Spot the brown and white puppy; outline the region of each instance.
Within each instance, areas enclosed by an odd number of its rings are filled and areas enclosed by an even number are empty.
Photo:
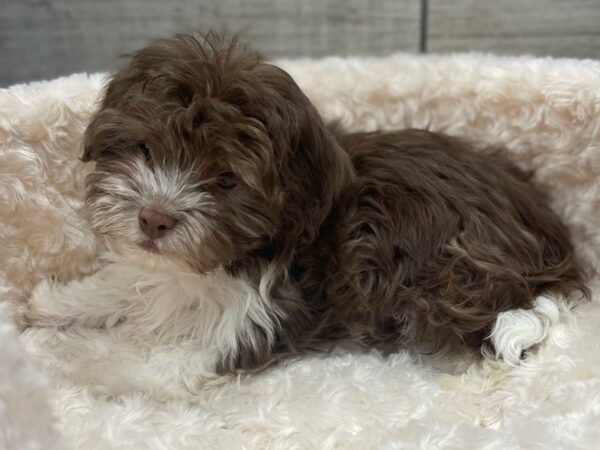
[[[181,298],[199,310],[202,323],[189,323],[183,335],[203,336],[202,343],[215,349],[214,366],[223,371],[258,368],[287,354],[324,348],[341,340],[390,350],[408,344],[427,351],[464,345],[478,348],[490,341],[498,355],[517,363],[522,350],[540,341],[557,308],[553,300],[586,292],[565,227],[519,170],[498,156],[478,154],[453,138],[418,130],[333,135],[290,75],[234,42],[213,35],[203,39],[183,35],[140,50],[109,82],[101,106],[86,131],[83,161],[96,161],[95,171],[88,177],[86,197],[95,229],[103,235],[122,264],[136,265],[156,280],[186,272],[189,280],[164,289],[148,289],[146,296],[169,296],[174,310]],[[62,311],[71,321],[85,317],[88,323],[117,324],[133,313],[131,304],[106,299],[118,295],[103,288],[103,295],[91,297],[77,315],[71,301]],[[209,278],[212,287],[205,293],[199,286]],[[130,269],[111,269],[118,276]],[[129,276],[129,286],[139,282]]]

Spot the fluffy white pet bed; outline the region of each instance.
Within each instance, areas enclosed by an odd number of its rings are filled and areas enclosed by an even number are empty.
[[[300,358],[256,376],[202,381],[194,372],[195,348],[113,330],[57,329],[28,329],[19,340],[6,304],[0,306],[0,448],[168,449],[199,448],[462,448],[599,448],[600,432],[600,280],[596,274],[600,258],[600,62],[588,61],[493,57],[477,55],[425,56],[398,55],[381,59],[337,59],[282,62],[327,119],[341,119],[345,126],[358,130],[422,127],[468,138],[478,146],[503,145],[509,157],[526,169],[536,169],[535,182],[552,197],[552,205],[570,227],[580,257],[592,275],[593,301],[561,316],[543,345],[518,367],[464,360],[451,364],[401,351],[387,359],[375,352]],[[82,210],[82,185],[89,166],[79,162],[81,136],[105,78],[100,75],[77,75],[52,81],[16,86],[0,91],[0,294],[4,303],[25,303],[37,283],[52,276],[62,283],[92,271],[101,245],[89,229]]]

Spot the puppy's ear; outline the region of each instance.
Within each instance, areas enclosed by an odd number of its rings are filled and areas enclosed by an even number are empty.
[[[85,162],[89,162],[93,160],[94,158],[93,146],[88,142],[87,138],[84,137],[83,146],[83,152],[81,157],[80,160],[85,163]]]
[[[312,104],[288,74],[283,70],[268,64],[261,64],[255,69],[263,83],[265,104],[261,107],[265,116],[263,122],[269,131],[275,151],[285,153],[279,157],[283,161],[281,178],[285,184],[286,196],[283,221],[286,236],[291,233],[297,244],[312,241],[319,234],[319,229],[329,214],[342,191],[354,178],[354,170],[349,156],[340,146]]]
[[[96,159],[97,155],[97,150],[98,144],[96,135],[99,124],[101,112],[96,112],[91,121],[88,125],[83,136],[82,149],[83,147],[83,153],[80,159],[83,162],[89,162]]]
[[[84,143],[83,152],[83,153],[80,159],[83,162],[89,162],[93,160],[92,153],[92,149],[90,146],[86,146]]]
[[[103,106],[93,117],[86,130],[83,137],[83,153],[81,157],[81,161],[86,162],[97,160],[110,152],[114,156],[120,153],[126,153],[125,149],[133,142],[139,141],[140,130],[139,125],[135,120],[131,119],[114,109]]]

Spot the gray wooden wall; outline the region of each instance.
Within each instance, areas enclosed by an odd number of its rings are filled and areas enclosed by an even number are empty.
[[[0,87],[19,82],[53,77],[74,72],[110,70],[117,66],[119,56],[149,43],[154,39],[178,33],[216,29],[241,35],[242,39],[269,56],[380,55],[400,51],[426,51],[439,52],[480,50],[501,53],[523,53],[560,56],[600,58],[600,0],[300,0],[0,0]]]

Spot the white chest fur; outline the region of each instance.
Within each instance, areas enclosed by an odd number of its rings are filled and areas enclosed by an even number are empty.
[[[235,357],[242,341],[247,346],[259,345],[254,340],[254,328],[260,327],[264,336],[272,343],[280,315],[264,295],[265,290],[243,278],[234,277],[219,269],[208,274],[199,274],[170,270],[145,269],[132,264],[113,261],[94,274],[82,280],[63,285],[47,282],[40,284],[33,293],[28,314],[30,322],[35,326],[66,327],[81,329],[103,328],[129,345],[146,348],[177,345],[195,349],[202,354],[204,359],[203,370],[211,370],[219,359]]]

